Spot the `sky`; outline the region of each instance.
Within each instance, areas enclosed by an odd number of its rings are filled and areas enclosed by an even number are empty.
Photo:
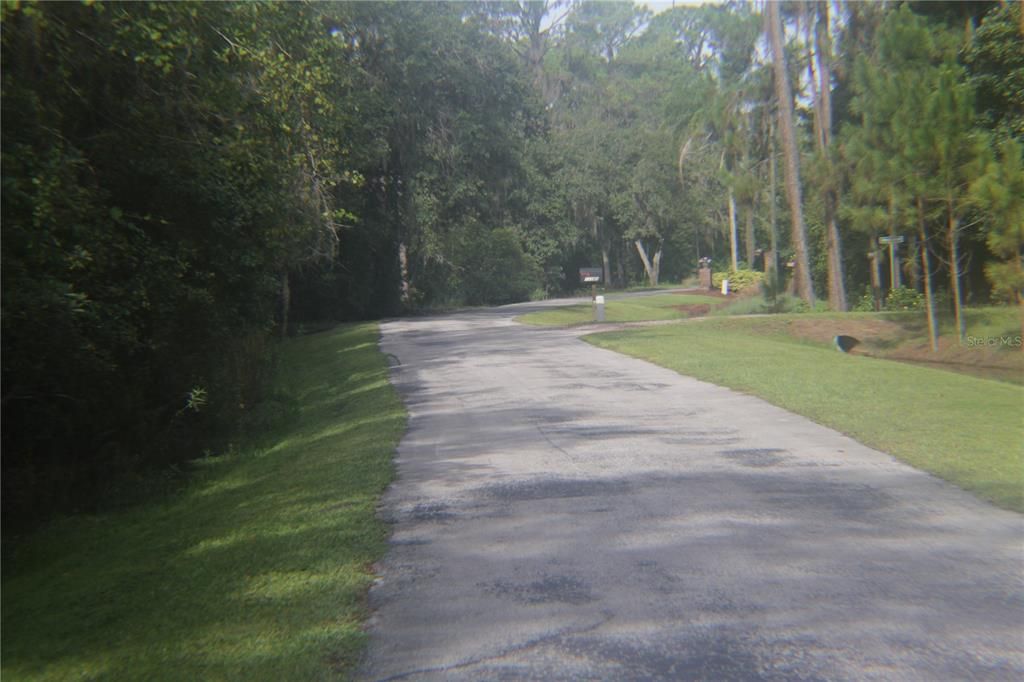
[[[670,9],[674,6],[710,4],[719,4],[724,0],[654,0],[650,1],[634,0],[635,4],[646,5],[653,13],[657,14],[668,9]]]

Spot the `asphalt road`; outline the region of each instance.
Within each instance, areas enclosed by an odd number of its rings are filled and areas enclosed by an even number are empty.
[[[527,328],[511,321],[523,306],[384,323],[381,348],[398,360],[392,374],[410,412],[409,430],[398,450],[398,478],[385,497],[382,514],[395,524],[391,545],[371,594],[370,647],[358,677],[369,680],[1024,680],[1024,516],[998,510],[951,486],[826,428],[758,400],[586,344],[573,331]]]

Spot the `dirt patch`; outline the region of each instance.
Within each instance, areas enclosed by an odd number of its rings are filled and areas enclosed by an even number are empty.
[[[713,307],[709,304],[689,304],[685,305],[674,306],[674,308],[689,317],[700,317],[708,314]]]
[[[919,320],[845,319],[819,319],[810,317],[789,321],[784,327],[785,333],[795,338],[825,344],[831,343],[836,335],[853,336],[861,342],[850,354],[865,355],[963,373],[985,378],[1024,384],[1024,353],[995,346],[962,346],[957,339],[946,336],[939,338],[939,352],[932,352],[929,342],[921,339],[925,333],[925,321]]]
[[[701,290],[687,291],[683,295],[696,295],[711,299],[717,299],[716,303],[683,304],[676,306],[672,307],[689,318],[702,317],[707,315],[713,310],[722,307],[733,301],[737,300],[737,296],[725,296],[717,289],[706,290],[700,289]]]
[[[889,359],[959,372],[985,378],[1024,384],[1024,354],[1017,350],[1009,350],[996,347],[972,347],[959,345],[958,340],[943,337],[939,339],[939,351],[933,353],[928,343],[905,343],[887,352],[883,357]]]
[[[878,350],[891,346],[901,338],[906,336],[907,330],[898,323],[886,320],[872,319],[817,319],[811,318],[792,320],[788,326],[789,335],[799,338],[829,344],[837,334],[852,336],[860,340],[864,346]]]

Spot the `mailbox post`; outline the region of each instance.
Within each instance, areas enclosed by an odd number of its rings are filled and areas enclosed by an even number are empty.
[[[603,268],[593,267],[579,268],[579,274],[581,283],[587,283],[591,284],[592,301],[594,308],[594,317],[595,321],[604,321],[604,296],[597,296],[597,284],[602,281],[603,275]]]
[[[704,289],[710,290],[714,288],[712,282],[712,272],[711,265],[713,260],[709,257],[703,257],[698,260],[699,267],[698,271],[700,287]]]

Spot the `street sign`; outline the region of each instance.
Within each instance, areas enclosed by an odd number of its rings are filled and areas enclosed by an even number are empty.
[[[599,268],[580,268],[579,271],[580,281],[583,283],[597,283],[602,281],[603,275],[603,269],[598,267]]]
[[[905,242],[905,238],[902,234],[898,236],[887,236],[879,237],[878,240],[880,244],[900,244]]]

